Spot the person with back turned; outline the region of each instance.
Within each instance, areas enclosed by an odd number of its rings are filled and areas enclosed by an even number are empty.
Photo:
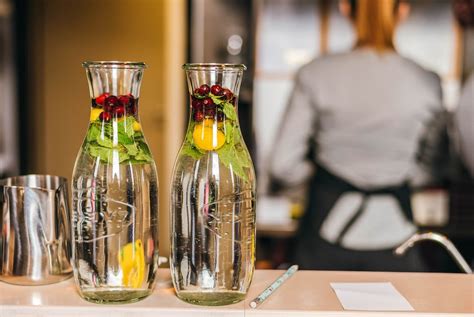
[[[467,77],[462,90],[459,103],[454,115],[454,120],[456,135],[456,142],[458,146],[458,153],[468,173],[468,177],[472,181],[474,181],[474,68],[472,68],[468,77]],[[454,13],[460,26],[469,34],[469,28],[473,33],[474,27],[474,0],[454,0],[453,5]],[[465,53],[467,55],[471,52],[467,49]]]
[[[413,223],[410,202],[410,183],[423,183],[429,176],[417,163],[416,158],[419,142],[429,122],[442,110],[440,81],[437,75],[427,71],[412,61],[397,54],[392,40],[396,26],[409,12],[409,5],[406,1],[386,0],[340,1],[340,8],[351,20],[358,39],[352,52],[324,56],[315,59],[298,71],[292,95],[275,145],[270,168],[272,177],[278,183],[287,187],[295,186],[311,179],[309,204],[300,224],[294,253],[296,263],[303,269],[415,271],[425,269],[416,248],[402,258],[396,258],[391,251],[417,230]]]

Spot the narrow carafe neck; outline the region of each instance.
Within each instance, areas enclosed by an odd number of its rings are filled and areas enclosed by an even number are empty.
[[[238,98],[243,72],[246,69],[244,65],[224,64],[218,64],[209,63],[205,64],[185,64],[183,67],[186,73],[187,80],[190,99],[190,126],[204,122],[203,124],[208,125],[212,122],[219,126],[228,123],[238,124]]]
[[[180,153],[195,160],[212,158],[213,161],[220,162],[238,176],[246,182],[250,179],[251,160],[241,134],[237,111],[238,94],[243,71],[246,67],[242,65],[214,64],[185,64],[184,68],[187,76],[190,99],[190,118],[185,140]]]
[[[140,87],[145,64],[141,63],[121,62],[85,62],[84,66],[87,74],[91,99],[91,106],[89,127],[85,141],[87,150],[92,157],[99,158],[106,163],[112,159],[117,157],[120,162],[147,162],[152,161],[151,155],[143,135],[138,113]]]
[[[98,120],[104,123],[111,123],[118,122],[132,116],[138,121],[138,105],[141,81],[145,64],[141,63],[125,62],[86,62],[82,64],[86,70],[91,98],[91,111],[90,118],[91,122]]]

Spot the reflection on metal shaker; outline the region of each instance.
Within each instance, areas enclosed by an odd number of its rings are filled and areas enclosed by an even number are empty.
[[[70,228],[67,179],[61,177],[45,175],[28,175],[9,178],[0,181],[0,280],[8,283],[24,285],[38,285],[54,283],[69,278],[72,272],[70,261],[71,253]]]

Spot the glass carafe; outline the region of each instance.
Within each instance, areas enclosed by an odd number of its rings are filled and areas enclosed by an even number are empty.
[[[86,62],[82,64],[86,70],[91,98],[90,120],[86,136],[78,154],[74,168],[72,183],[72,202],[73,264],[75,280],[80,295],[87,300],[98,303],[125,303],[139,300],[149,295],[153,290],[158,261],[158,182],[155,164],[143,134],[138,115],[139,91],[145,64],[126,62]]]
[[[237,103],[240,84],[245,66],[224,64],[187,64],[183,66],[186,73],[190,98],[190,113],[187,133],[175,164],[172,181],[171,206],[171,273],[177,296],[184,301],[202,305],[223,305],[238,302],[244,299],[253,277],[255,254],[255,197],[256,189],[254,168],[240,130],[237,112]]]

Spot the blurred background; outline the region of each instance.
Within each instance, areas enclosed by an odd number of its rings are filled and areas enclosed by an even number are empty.
[[[257,238],[257,268],[287,267],[300,219],[306,203],[304,184],[279,197],[270,193],[271,183],[268,170],[268,162],[283,113],[290,97],[296,70],[317,56],[351,50],[354,44],[354,35],[349,21],[339,13],[337,0],[83,0],[0,0],[0,176],[34,173],[61,175],[70,178],[75,158],[85,134],[89,115],[89,98],[86,78],[80,62],[87,60],[126,60],[143,61],[148,64],[141,91],[141,116],[146,136],[157,163],[160,182],[160,255],[168,255],[169,241],[168,216],[169,206],[169,179],[176,154],[183,139],[187,117],[187,102],[184,74],[180,66],[186,62],[244,63],[248,67],[240,93],[239,112],[244,138],[251,152],[258,175]],[[459,101],[462,84],[474,66],[474,30],[459,23],[453,10],[454,2],[450,0],[411,0],[411,15],[398,29],[394,40],[398,52],[439,75],[442,83],[444,107],[450,112],[455,111]],[[445,164],[446,172],[434,183],[414,191],[412,202],[415,222],[423,229],[444,233],[456,244],[470,264],[474,263],[474,185],[463,169],[450,142],[450,160]],[[456,265],[439,247],[426,243],[421,250],[432,271],[458,272]]]

